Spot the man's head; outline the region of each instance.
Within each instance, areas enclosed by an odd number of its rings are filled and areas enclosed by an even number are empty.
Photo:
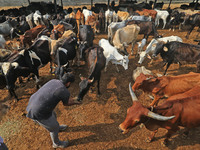
[[[66,73],[62,76],[61,80],[66,87],[69,88],[70,84],[75,81],[75,77],[73,73],[69,72],[67,73]]]

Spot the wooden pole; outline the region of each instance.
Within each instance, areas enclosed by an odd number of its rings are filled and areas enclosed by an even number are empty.
[[[30,4],[30,0],[28,0],[29,6]]]
[[[63,10],[63,0],[61,0],[61,6]]]
[[[57,4],[56,0],[54,0],[55,12],[57,15]]]
[[[91,9],[93,6],[93,0],[91,0]]]
[[[110,0],[108,0],[108,9],[110,5]]]
[[[157,0],[155,0],[153,6],[153,8],[154,10]]]
[[[196,3],[194,9],[195,11],[197,9],[198,1],[199,0],[196,0]]]
[[[172,0],[170,0],[170,2],[168,6],[168,8],[169,10]]]

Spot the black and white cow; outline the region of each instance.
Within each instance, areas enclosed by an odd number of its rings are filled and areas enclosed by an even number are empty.
[[[14,90],[15,86],[15,83],[18,77],[23,76],[23,77],[27,77],[32,73],[35,75],[37,87],[40,87],[38,86],[39,78],[39,68],[42,67],[48,63],[51,59],[50,55],[49,42],[48,40],[38,39],[33,44],[29,49],[25,49],[19,52],[17,56],[12,59],[7,59],[10,61],[0,63],[0,69],[2,73],[5,77],[6,79],[7,87],[11,96],[14,96],[17,101],[19,100]]]

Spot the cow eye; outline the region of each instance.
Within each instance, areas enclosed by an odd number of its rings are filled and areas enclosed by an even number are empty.
[[[138,123],[140,121],[137,119],[136,118],[135,123]]]

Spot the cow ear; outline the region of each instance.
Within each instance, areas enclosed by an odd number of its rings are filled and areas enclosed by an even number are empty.
[[[166,53],[168,50],[169,49],[165,46],[164,45],[163,49]]]

